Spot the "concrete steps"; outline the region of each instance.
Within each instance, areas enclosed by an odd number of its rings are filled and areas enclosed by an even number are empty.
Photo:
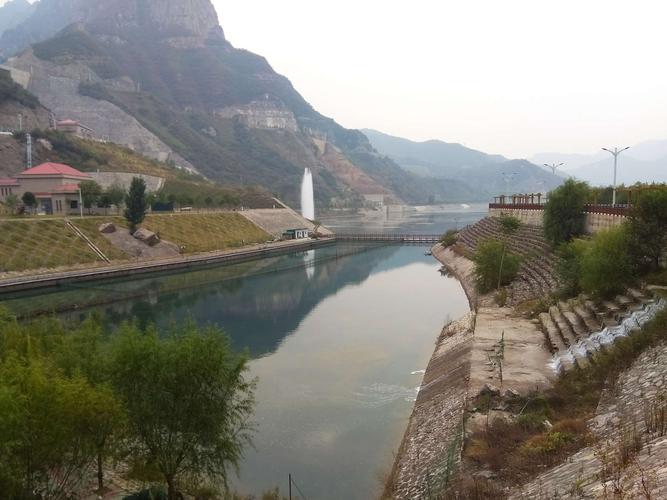
[[[577,298],[566,301],[560,301],[555,305],[551,306],[548,311],[539,315],[539,324],[545,336],[546,342],[550,346],[555,360],[554,365],[565,371],[570,370],[573,366],[584,367],[591,363],[592,354],[604,348],[597,342],[590,339],[591,335],[600,332],[606,327],[614,327],[635,311],[643,309],[648,304],[654,301],[650,293],[632,289],[628,289],[625,294],[619,295],[612,300],[596,302],[583,295]]]

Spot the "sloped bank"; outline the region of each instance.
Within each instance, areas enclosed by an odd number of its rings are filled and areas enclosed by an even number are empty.
[[[425,371],[419,394],[383,494],[383,498],[422,498],[440,490],[449,478],[459,460],[463,438],[463,422],[468,396],[475,317],[474,307],[477,297],[472,278],[472,262],[437,244],[432,250],[433,256],[449,269],[460,281],[469,300],[471,311],[462,318],[445,326],[437,340],[434,352]]]

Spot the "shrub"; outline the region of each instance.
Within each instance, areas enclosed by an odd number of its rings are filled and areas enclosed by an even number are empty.
[[[661,256],[667,247],[667,189],[643,192],[636,207],[632,209],[628,222],[628,229],[630,233],[630,245],[629,250],[633,259],[641,270],[653,271],[659,269]]]
[[[559,258],[557,262],[556,269],[562,284],[561,293],[566,296],[573,296],[581,293],[581,279],[582,269],[581,269],[583,258],[590,245],[589,241],[581,239],[577,239],[562,244],[558,247],[557,254]]]
[[[509,215],[501,215],[498,219],[501,225],[503,233],[508,235],[516,232],[520,227],[522,223],[519,219],[513,216]]]
[[[548,201],[545,206],[543,218],[545,238],[554,246],[569,241],[574,237],[583,234],[585,225],[585,216],[583,212],[589,193],[589,187],[587,183],[575,181],[569,178],[565,183],[551,192]]]
[[[456,244],[458,236],[458,231],[454,230],[448,230],[440,239],[440,244],[441,242],[442,246],[446,248]]]
[[[521,260],[520,257],[508,251],[502,241],[488,240],[479,244],[476,252],[473,257],[475,265],[474,273],[478,289],[481,293],[486,293],[504,285],[511,283],[516,276],[518,272]]]
[[[597,233],[586,250],[581,257],[581,269],[580,282],[582,290],[599,297],[609,297],[615,293],[623,291],[626,285],[632,281],[633,275],[633,264],[628,251],[629,243],[628,233],[625,226],[622,226]]]

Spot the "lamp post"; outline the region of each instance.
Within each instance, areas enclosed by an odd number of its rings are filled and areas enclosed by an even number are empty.
[[[558,168],[564,165],[564,163],[555,164],[557,163],[549,164],[545,164],[547,163],[543,164],[543,165],[551,169],[552,171],[552,173],[554,176],[557,169]]]
[[[80,218],[83,218],[83,206],[82,195],[81,186],[79,185],[78,193],[79,195],[79,204],[80,214]]]
[[[617,161],[619,154],[627,150],[631,147],[627,147],[622,149],[615,148],[612,150],[606,148],[602,148],[603,150],[608,152],[614,156],[614,166],[613,187],[613,192],[612,205],[616,205],[616,196],[617,174]]]

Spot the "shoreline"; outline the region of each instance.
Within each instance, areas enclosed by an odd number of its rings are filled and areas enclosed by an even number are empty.
[[[440,243],[431,248],[433,257],[449,270],[461,285],[468,299],[470,311],[462,317],[444,326],[435,343],[435,347],[424,374],[418,395],[382,494],[382,498],[421,498],[427,495],[446,479],[454,466],[458,464],[463,442],[463,422],[469,394],[471,366],[476,315],[477,294],[472,277],[472,262],[456,254],[450,249],[444,249]]]
[[[247,246],[239,249],[225,250],[159,260],[152,260],[136,263],[130,261],[104,266],[47,273],[23,275],[19,277],[0,280],[0,297],[4,294],[22,291],[56,287],[65,284],[149,274],[175,270],[203,267],[209,265],[220,265],[244,262],[297,251],[308,250],[335,243],[337,239],[333,237],[314,240],[296,240]]]

